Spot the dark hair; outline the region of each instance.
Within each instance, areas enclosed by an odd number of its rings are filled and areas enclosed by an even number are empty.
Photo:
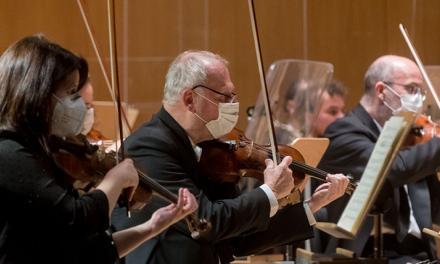
[[[88,71],[87,62],[83,59],[55,43],[51,42],[41,35],[26,37],[13,44],[4,52],[0,58],[0,129],[14,130],[31,138],[34,140],[40,140],[45,138],[49,134],[52,112],[50,107],[52,94],[55,92],[56,85],[77,69],[80,75],[80,81],[79,88],[87,81]]]
[[[339,81],[335,80],[331,80],[333,81],[326,87],[326,92],[331,96],[339,96],[343,98],[345,98],[347,94],[347,89],[343,83]]]

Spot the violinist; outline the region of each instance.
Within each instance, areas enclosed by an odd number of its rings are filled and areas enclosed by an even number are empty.
[[[167,227],[196,209],[197,205],[194,197],[185,189],[180,189],[178,205],[173,205],[157,210],[149,220],[131,228],[111,234],[107,232],[109,225],[109,216],[122,190],[136,188],[139,178],[131,160],[127,159],[109,171],[95,189],[80,197],[69,183],[65,174],[54,162],[49,144],[50,136],[55,135],[61,137],[74,136],[80,132],[86,110],[83,99],[77,93],[87,76],[82,59],[65,49],[41,36],[33,36],[23,38],[9,47],[0,58],[0,196],[2,212],[0,216],[0,263],[113,263],[144,241],[163,231]]]
[[[87,111],[84,118],[83,126],[81,132],[81,134],[90,137],[89,134],[92,131],[94,122],[94,107],[93,103],[94,97],[94,89],[89,77],[87,80],[84,85],[80,88],[78,92],[79,94],[83,99],[85,103]]]
[[[325,136],[329,138],[331,142],[319,165],[321,169],[331,172],[336,171],[352,175],[356,180],[360,179],[384,124],[391,116],[402,110],[417,112],[422,108],[424,96],[423,78],[416,64],[408,58],[391,55],[386,55],[375,60],[367,70],[364,80],[365,88],[359,105],[352,110],[346,117],[337,120],[329,126],[325,132]],[[440,164],[440,138],[434,138],[424,144],[419,144],[402,149],[398,154],[387,176],[385,184],[379,195],[380,199],[376,203],[376,211],[384,213],[384,219],[386,226],[390,228],[393,234],[384,234],[384,246],[385,256],[390,258],[390,262],[402,263],[435,257],[435,253],[431,238],[421,232],[424,227],[432,228],[431,209],[431,201],[433,197],[428,188],[428,182]],[[328,253],[334,253],[335,245],[352,250],[358,255],[369,256],[373,251],[373,244],[369,237],[373,222],[371,217],[367,217],[354,241],[331,239],[324,250]],[[337,222],[349,198],[345,197],[327,206],[329,217],[332,222]]]
[[[90,79],[91,78],[87,78],[87,79],[83,86],[80,88],[79,93],[83,98],[86,105],[87,111],[85,116],[84,121],[83,127],[81,131],[81,135],[84,135],[89,141],[93,142],[97,142],[101,140],[109,140],[109,138],[105,136],[102,132],[94,128],[95,117],[94,98],[94,88]]]
[[[182,53],[171,63],[166,76],[163,101],[163,106],[155,116],[127,138],[125,144],[127,152],[134,160],[136,165],[172,192],[176,192],[179,187],[184,186],[197,196],[199,203],[198,215],[207,219],[212,225],[212,230],[199,240],[192,239],[186,227],[180,223],[174,225],[164,233],[149,241],[127,256],[125,260],[127,264],[144,263],[228,263],[233,260],[233,256],[246,256],[275,246],[309,238],[312,234],[313,217],[312,213],[331,201],[341,196],[348,184],[348,179],[341,175],[328,175],[328,181],[312,197],[308,203],[301,203],[278,210],[277,200],[289,194],[294,186],[292,172],[287,166],[292,162],[292,157],[286,156],[279,165],[275,166],[271,160],[267,160],[264,172],[264,185],[247,193],[240,194],[236,183],[219,183],[212,181],[197,172],[198,161],[202,151],[197,143],[218,138],[230,132],[235,126],[238,119],[239,105],[234,85],[230,78],[226,60],[216,54],[206,51],[187,51]],[[150,217],[152,212],[164,204],[155,198],[138,214],[131,216],[141,222]],[[134,223],[127,219],[126,224]]]

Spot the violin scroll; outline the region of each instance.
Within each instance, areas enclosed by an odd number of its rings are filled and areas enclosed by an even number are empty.
[[[430,116],[424,115],[419,115],[416,119],[411,129],[405,145],[410,146],[417,144],[424,143],[435,137],[440,136],[440,125],[432,121]]]

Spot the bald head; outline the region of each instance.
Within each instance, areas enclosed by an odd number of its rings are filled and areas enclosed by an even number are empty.
[[[167,72],[164,90],[164,101],[168,103],[172,103],[177,101],[182,90],[186,88],[190,88],[196,85],[204,84],[209,74],[215,68],[219,66],[224,67],[229,63],[219,55],[208,51],[202,51],[190,50],[184,52],[177,56],[175,60],[171,64]]]
[[[387,82],[394,82],[398,79],[403,79],[413,77],[420,74],[416,64],[411,60],[407,58],[399,56],[391,55],[385,55],[377,59],[371,64],[366,73],[364,78],[365,90],[365,94],[374,94],[374,90],[376,83],[380,81]]]

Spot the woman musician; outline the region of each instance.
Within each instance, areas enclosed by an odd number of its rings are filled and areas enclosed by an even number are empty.
[[[195,210],[198,206],[194,196],[185,189],[180,189],[177,204],[158,209],[149,220],[133,227],[110,234],[107,230],[109,226],[109,215],[123,189],[129,189],[131,195],[138,184],[139,178],[131,160],[127,159],[107,172],[100,183],[91,191],[81,196],[72,187],[63,171],[55,163],[52,157],[49,140],[51,135],[62,137],[74,136],[80,133],[86,111],[86,107],[82,98],[77,93],[87,78],[87,70],[80,65],[85,65],[84,60],[58,45],[41,36],[33,36],[23,38],[8,48],[0,58],[0,201],[2,209],[0,216],[0,263],[114,263],[116,259],[127,254],[141,243],[149,239]]]

